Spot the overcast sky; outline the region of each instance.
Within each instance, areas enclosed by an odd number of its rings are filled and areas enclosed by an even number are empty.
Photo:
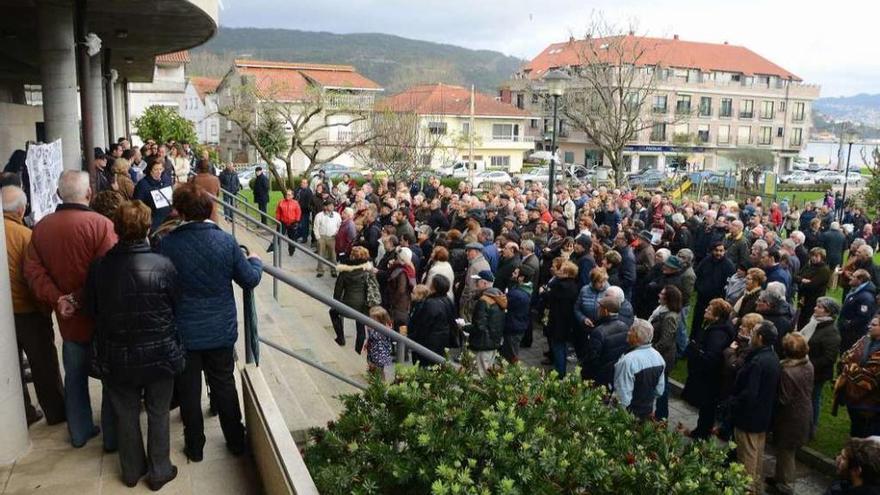
[[[745,46],[810,82],[822,85],[822,96],[836,96],[880,92],[880,0],[671,0],[660,2],[653,0],[464,0],[351,0],[312,1],[276,0],[222,0],[221,25],[236,27],[271,27],[344,33],[377,32],[480,49],[490,49],[530,60],[549,44],[567,39],[570,34],[582,36],[591,18],[597,11],[613,22],[624,26],[634,21],[638,23],[637,33],[659,36],[679,35],[683,40],[730,43]]]

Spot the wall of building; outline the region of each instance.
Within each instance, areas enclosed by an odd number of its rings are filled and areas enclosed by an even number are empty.
[[[36,141],[36,123],[43,120],[42,106],[35,106],[0,102],[0,164],[4,165],[15,149],[25,149],[27,141]]]

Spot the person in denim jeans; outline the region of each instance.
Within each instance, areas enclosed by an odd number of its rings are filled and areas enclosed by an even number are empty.
[[[88,172],[66,170],[59,178],[58,191],[63,202],[53,213],[46,216],[35,226],[24,264],[25,275],[37,299],[54,308],[58,316],[60,332],[63,340],[62,361],[65,372],[64,382],[65,408],[71,442],[74,447],[81,447],[101,430],[94,425],[88,385],[91,351],[90,343],[94,327],[93,319],[77,309],[89,267],[94,260],[104,255],[117,241],[113,222],[88,208],[92,195]],[[102,400],[101,424],[104,430],[103,444],[106,451],[116,451],[115,417],[109,400]]]

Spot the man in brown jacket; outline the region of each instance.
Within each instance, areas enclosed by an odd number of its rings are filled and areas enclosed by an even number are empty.
[[[44,412],[48,424],[52,425],[65,421],[64,398],[56,348],[54,344],[54,331],[49,308],[38,303],[27,285],[23,271],[23,263],[26,251],[31,239],[31,230],[22,223],[27,206],[27,199],[23,190],[16,186],[8,186],[1,189],[8,266],[10,279],[15,327],[19,350],[24,352],[29,361],[38,400]],[[22,381],[28,424],[38,421],[42,416],[32,404],[26,383]]]
[[[38,301],[55,309],[58,316],[60,331],[63,340],[62,359],[65,372],[65,407],[69,432],[74,447],[80,447],[100,432],[93,422],[88,386],[90,355],[90,343],[94,326],[93,320],[80,312],[73,314],[65,309],[78,305],[73,295],[83,289],[89,267],[93,260],[104,255],[117,241],[113,222],[88,208],[92,193],[87,172],[67,170],[59,177],[58,192],[63,202],[53,213],[43,218],[34,228],[24,264],[25,277]],[[109,400],[102,403],[102,426],[104,430],[104,449],[116,450],[114,415]]]

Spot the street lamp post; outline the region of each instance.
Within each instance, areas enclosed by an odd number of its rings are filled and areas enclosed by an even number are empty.
[[[845,170],[845,174],[843,184],[843,191],[841,200],[842,202],[839,209],[838,217],[838,221],[842,221],[845,207],[846,203],[847,193],[848,180],[850,168],[850,164],[851,152],[855,139],[854,135],[850,134],[848,141],[848,149],[847,160]]]
[[[555,187],[555,171],[557,147],[558,119],[558,100],[564,93],[566,84],[570,77],[568,74],[560,70],[551,70],[543,78],[547,86],[549,95],[553,97],[553,132],[551,138],[551,154],[548,187],[549,187],[548,196],[549,208],[552,212]]]

